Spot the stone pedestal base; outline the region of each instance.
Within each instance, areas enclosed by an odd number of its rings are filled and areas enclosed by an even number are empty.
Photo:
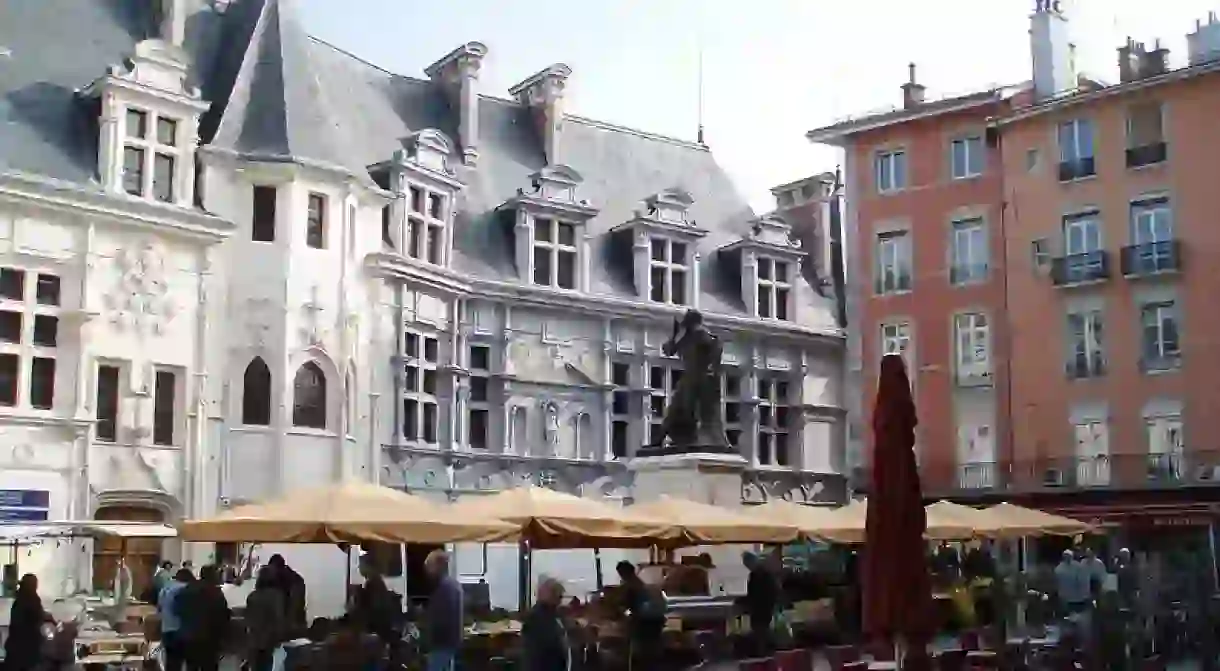
[[[730,454],[692,451],[699,448],[685,447],[681,452],[635,457],[627,465],[635,474],[633,497],[636,503],[644,503],[666,496],[676,497],[729,509],[740,508],[742,500],[741,474],[747,465],[746,460],[734,451]],[[742,546],[692,547],[682,554],[709,553],[716,567],[709,575],[713,596],[744,594],[748,574],[741,561]]]

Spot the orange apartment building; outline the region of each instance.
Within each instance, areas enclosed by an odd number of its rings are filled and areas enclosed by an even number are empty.
[[[1211,267],[1220,247],[1220,23],[1214,15],[1188,36],[1189,65],[1171,70],[1166,49],[1130,42],[1119,50],[1120,82],[1109,86],[1077,76],[1067,18],[1056,3],[1039,1],[1031,20],[1032,80],[1021,85],[935,101],[926,100],[912,65],[900,109],[861,116],[808,132],[809,140],[844,148],[848,321],[852,331],[853,382],[861,392],[849,443],[867,455],[867,420],[880,356],[897,351],[907,357],[920,414],[917,449],[928,495],[973,500],[1005,498],[1101,521],[1161,525],[1211,524],[1220,517],[1220,272]]]

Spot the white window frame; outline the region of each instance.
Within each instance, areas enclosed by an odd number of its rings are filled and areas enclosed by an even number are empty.
[[[1174,231],[1173,208],[1168,200],[1158,199],[1147,201],[1139,201],[1131,203],[1130,211],[1131,223],[1131,244],[1137,246],[1151,245],[1172,241],[1174,237]]]
[[[1147,441],[1149,476],[1178,481],[1182,479],[1184,474],[1184,425],[1182,417],[1176,414],[1144,418]]]
[[[1057,127],[1057,142],[1059,146],[1060,162],[1064,163],[1081,161],[1088,159],[1094,159],[1096,155],[1096,127],[1092,120],[1086,117],[1078,117],[1060,123]],[[1087,139],[1081,129],[1087,129]]]
[[[1133,104],[1127,108],[1127,113],[1125,117],[1125,123],[1126,145],[1128,149],[1137,149],[1166,141],[1165,134],[1165,105],[1158,101],[1142,101]],[[1134,144],[1132,140],[1136,139],[1133,133],[1133,119],[1141,112],[1150,114],[1152,109],[1155,109],[1157,124],[1157,131],[1156,138],[1145,144]]]
[[[1063,222],[1064,254],[1069,257],[1090,254],[1104,250],[1100,217],[1095,213],[1084,215],[1067,217]]]
[[[1105,356],[1105,344],[1104,340],[1105,328],[1103,311],[1098,309],[1070,312],[1067,316],[1069,343],[1069,363],[1075,371],[1077,361],[1083,357],[1086,364],[1087,377],[1094,377],[1104,374]],[[1078,333],[1073,324],[1073,318],[1080,318],[1080,332]]]
[[[972,135],[953,139],[950,144],[951,178],[955,180],[969,179],[981,176],[985,170],[986,158],[986,151],[983,137],[979,135]]]
[[[903,293],[912,290],[912,253],[909,233],[904,230],[878,233],[876,241],[875,268],[875,276],[874,291],[879,295]]]
[[[756,316],[761,319],[771,319],[783,321],[791,321],[792,277],[794,270],[794,264],[787,260],[764,256],[758,256],[755,261],[756,297]],[[763,296],[766,296],[770,308],[764,309]]]
[[[746,399],[745,389],[750,380],[741,369],[736,366],[723,366],[722,371],[721,382],[722,386],[723,420],[725,431],[730,445],[739,450],[744,447],[742,440],[744,430],[748,428],[745,415],[746,409],[745,403]],[[729,407],[735,407],[735,419],[730,419]]]
[[[466,399],[466,408],[462,443],[469,449],[482,452],[491,450],[492,443],[492,430],[491,426],[492,404],[490,386],[491,382],[494,350],[490,343],[478,341],[472,341],[467,344],[469,379],[469,387]],[[471,421],[476,410],[484,413],[485,430],[484,443],[483,447],[477,447],[471,439],[473,422]],[[473,355],[475,348],[481,348],[487,350],[487,368],[476,368]],[[483,399],[476,399],[474,393],[475,380],[482,380],[486,394]]]
[[[881,333],[880,350],[881,355],[898,354],[906,358],[909,352],[912,339],[911,326],[909,322],[894,322],[882,324],[880,329]]]
[[[1095,419],[1078,421],[1073,424],[1076,464],[1076,484],[1082,486],[1102,486],[1110,484],[1111,474],[1108,421]]]
[[[951,271],[951,283],[955,285],[970,284],[986,280],[988,272],[989,256],[987,229],[985,221],[981,218],[971,218],[953,221],[952,226]]]
[[[182,164],[182,136],[185,125],[183,119],[142,107],[127,105],[123,107],[123,140],[120,160],[120,188],[129,195],[167,203],[176,203],[179,197],[178,180]],[[139,193],[128,191],[126,184],[126,153],[129,148],[142,151],[141,168],[142,172]],[[158,154],[171,160],[171,173],[169,179],[169,199],[158,199],[154,189],[156,161]],[[174,136],[172,144],[162,144],[158,136],[158,126],[162,119],[173,124]],[[133,115],[142,115],[145,125],[143,136],[137,135],[129,125]]]
[[[1141,352],[1145,359],[1144,364],[1148,370],[1161,370],[1175,367],[1181,356],[1181,338],[1179,312],[1175,301],[1158,301],[1146,303],[1140,306],[1140,319],[1141,333],[1140,342]],[[1167,342],[1166,329],[1166,322],[1172,323],[1176,342],[1172,343]],[[1147,337],[1150,330],[1155,330],[1155,340],[1149,341]],[[1155,356],[1151,359],[1146,359],[1149,353]]]
[[[878,193],[891,193],[907,188],[908,177],[907,170],[907,158],[905,149],[893,149],[875,153],[874,161],[874,174],[875,186]]]
[[[436,266],[447,266],[449,253],[446,242],[448,215],[452,207],[451,195],[436,189],[431,189],[418,182],[408,182],[405,192],[407,220],[402,253],[407,257]]]
[[[608,444],[606,449],[607,459],[626,459],[634,456],[631,438],[638,414],[634,410],[632,406],[632,371],[637,367],[627,360],[617,359],[610,359],[610,377],[607,381],[611,388],[610,406],[607,410],[609,415],[609,431],[607,437]],[[626,431],[624,445],[624,450],[622,454],[614,454],[614,430],[615,425],[623,426]],[[616,382],[614,374],[616,368],[621,366],[626,372],[626,378],[622,383]],[[615,399],[623,399],[622,404],[617,403]],[[616,411],[621,404],[622,411]]]
[[[691,269],[692,245],[685,241],[652,234],[649,238],[649,248],[648,299],[653,302],[678,305],[691,305]],[[654,291],[658,288],[654,283],[654,274],[657,270],[661,272],[662,282],[660,287],[661,297],[654,296]],[[682,301],[675,300],[675,287],[680,287]],[[681,250],[681,254],[676,254],[676,250]],[[661,258],[657,259],[659,250]]]
[[[988,375],[991,371],[991,334],[989,317],[985,313],[974,312],[955,314],[954,324],[956,361],[959,378],[974,378]]]
[[[403,341],[400,345],[402,382],[400,390],[403,413],[397,431],[404,442],[437,447],[441,442],[440,393],[443,341],[438,333],[417,329],[405,329]],[[414,420],[414,438],[405,430],[408,419],[407,402],[414,402],[417,409]],[[434,441],[427,441],[427,414],[425,407],[432,407],[433,431]],[[437,354],[433,360],[428,360],[427,349],[429,341],[434,342]],[[425,391],[429,374],[433,380],[433,394]],[[411,380],[409,370],[414,370],[415,380]]]
[[[963,489],[990,489],[996,485],[996,460],[994,432],[989,424],[970,424],[958,427],[958,457],[959,461],[958,484]],[[986,455],[982,454],[978,446],[984,440],[987,445]]]
[[[649,392],[645,401],[645,414],[648,437],[646,442],[652,442],[661,425],[674,389],[677,385],[682,373],[682,368],[678,361],[670,359],[652,359],[645,362],[646,384]],[[653,368],[663,368],[662,383],[660,387],[654,386],[653,381]],[[659,413],[653,410],[659,408]]]
[[[62,309],[64,287],[63,276],[53,272],[42,272],[36,267],[5,263],[4,268],[23,273],[20,300],[0,296],[0,310],[21,314],[21,329],[18,343],[0,342],[0,353],[14,355],[18,358],[17,394],[14,405],[5,405],[0,408],[20,409],[25,412],[50,413],[54,408],[57,389],[54,383],[58,373],[59,361],[57,355],[59,343],[63,336]],[[52,398],[51,407],[33,407],[32,402],[33,367],[35,359],[49,359],[52,363]],[[35,342],[35,325],[39,316],[55,319],[55,346],[41,345]],[[37,299],[38,280],[40,276],[53,277],[58,286],[58,301],[55,305],[39,303]]]
[[[758,401],[758,434],[755,452],[758,465],[764,466],[793,467],[790,424],[793,408],[793,382],[784,375],[763,374],[756,377],[756,397]],[[770,443],[768,458],[764,459],[763,448],[765,443]],[[778,459],[782,452],[784,459]]]
[[[581,285],[581,267],[582,261],[580,238],[583,229],[582,225],[559,218],[536,216],[531,215],[532,223],[531,255],[530,282],[536,286],[543,286],[566,291],[578,291]],[[560,286],[559,260],[562,254],[571,254],[573,259],[572,287]],[[546,283],[536,282],[535,271],[540,253],[549,256],[549,281]],[[570,227],[573,233],[572,244],[560,243],[560,232],[565,227]],[[539,227],[543,224],[549,227],[548,240],[540,240],[538,236]]]

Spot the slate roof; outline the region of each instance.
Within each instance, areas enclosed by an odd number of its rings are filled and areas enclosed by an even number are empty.
[[[201,140],[213,146],[264,160],[294,160],[342,169],[368,179],[366,167],[387,160],[408,134],[431,127],[457,139],[457,115],[439,88],[427,81],[389,73],[308,35],[292,13],[290,0],[232,0],[223,14],[200,0],[186,0],[199,5],[188,21],[186,49],[194,60],[192,75],[212,107],[201,122]],[[154,33],[149,0],[0,0],[0,48],[13,52],[0,58],[0,170],[19,170],[84,184],[96,184],[96,107],[75,94],[134,51],[135,44]],[[709,234],[698,244],[703,257],[703,310],[731,314],[743,314],[739,272],[713,251],[748,232],[754,213],[704,146],[568,116],[561,139],[561,159],[584,176],[578,195],[601,209],[589,224],[594,244],[591,291],[597,293],[633,297],[630,249],[606,232],[631,218],[646,197],[670,187],[682,187],[695,198],[689,214]],[[491,279],[516,278],[507,223],[498,208],[529,183],[528,176],[545,165],[542,144],[528,111],[515,102],[484,95],[479,102],[478,168],[458,167],[458,175],[466,184],[458,205],[453,258],[454,270]],[[816,309],[804,310],[807,325],[834,328],[833,303],[801,284],[797,300]]]

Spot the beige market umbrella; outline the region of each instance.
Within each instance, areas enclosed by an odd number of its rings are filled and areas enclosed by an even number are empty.
[[[483,496],[467,496],[449,508],[463,515],[492,516],[512,524],[533,549],[645,547],[679,535],[678,529],[663,521],[646,518],[620,506],[539,487],[522,486]]]
[[[793,526],[805,536],[817,537],[819,531],[829,525],[834,524],[836,508],[822,506],[803,505],[783,500],[775,500],[764,504],[743,509],[743,512],[757,519],[763,519]]]
[[[858,500],[833,511],[832,519],[816,536],[833,542],[858,544],[865,542],[865,533],[867,518],[867,500]],[[966,523],[949,519],[937,513],[927,513],[925,538],[931,540],[962,540],[972,538],[977,534]]]
[[[943,500],[929,505],[925,508],[927,516],[950,521],[967,526],[973,530],[978,537],[997,538],[1018,537],[1023,534],[1016,533],[1007,526],[1005,522],[988,510],[976,508]]]
[[[321,543],[359,543],[363,541],[436,544],[455,542],[497,541],[514,538],[517,527],[492,517],[465,513],[390,488],[368,483],[349,482],[325,487],[300,489],[279,500],[240,506],[211,519],[189,520],[178,524],[182,540],[201,542]]]
[[[1004,502],[986,509],[986,511],[1002,523],[1009,532],[1009,536],[1070,535],[1086,533],[1093,529],[1090,525],[1074,519]]]
[[[799,533],[795,525],[783,521],[759,519],[755,516],[718,506],[663,495],[659,499],[627,508],[641,515],[663,520],[681,529],[683,537],[657,545],[688,545],[750,543],[787,543],[798,539]]]

